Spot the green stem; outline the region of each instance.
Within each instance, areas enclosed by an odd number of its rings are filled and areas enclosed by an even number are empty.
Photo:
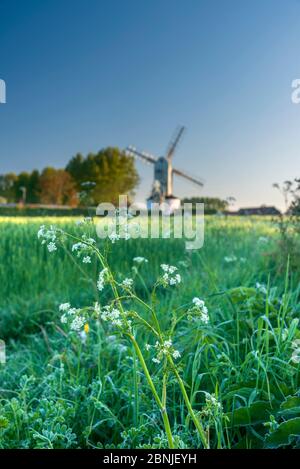
[[[174,449],[174,446],[172,434],[167,411],[165,406],[160,399],[153,382],[141,351],[135,339],[132,335],[128,334],[128,335],[134,346],[135,350],[140,362],[147,380],[149,386],[153,394],[155,400],[161,412],[170,450],[171,449]]]
[[[133,345],[138,358],[145,374],[146,378],[155,400],[161,412],[164,425],[170,449],[174,449],[174,444],[169,420],[166,407],[162,402],[159,397],[154,384],[151,377],[143,356],[138,344],[135,339],[133,335],[127,332],[126,334],[129,338]],[[101,253],[95,246],[91,245],[95,252],[103,268],[107,268],[109,277],[109,282],[114,296],[119,305],[122,315],[125,316],[125,315],[118,291],[116,287],[114,277],[104,257]],[[158,332],[161,336],[160,330],[160,326],[153,308],[151,308],[153,318],[158,328]],[[69,235],[71,238],[79,240],[75,236]]]
[[[200,438],[205,449],[208,449],[209,447],[205,433],[202,425],[198,418],[196,416],[193,410],[183,382],[181,378],[171,357],[169,357],[169,362],[172,368],[178,382],[180,388],[187,407],[189,413],[199,433],[200,437]]]

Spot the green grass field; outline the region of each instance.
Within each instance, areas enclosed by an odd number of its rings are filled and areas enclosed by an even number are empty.
[[[144,256],[149,262],[141,266],[135,281],[135,292],[147,306],[151,302],[149,292],[160,273],[160,263],[177,266],[183,281],[173,288],[158,288],[154,306],[164,336],[168,336],[174,320],[190,308],[194,297],[203,299],[209,311],[209,324],[204,324],[184,318],[175,329],[172,339],[181,356],[176,362],[176,369],[184,384],[194,415],[204,429],[207,445],[212,448],[275,448],[283,446],[299,447],[300,423],[299,366],[294,341],[299,339],[299,268],[289,268],[287,260],[280,255],[278,236],[271,220],[261,219],[206,217],[204,248],[197,251],[185,251],[183,240],[122,240],[112,245],[106,258],[117,281],[132,275],[133,257]],[[126,336],[99,319],[88,320],[90,331],[84,339],[60,321],[59,304],[68,302],[77,309],[98,302],[104,305],[111,300],[108,286],[100,293],[95,286],[100,267],[94,257],[91,264],[82,264],[71,252],[69,243],[50,254],[37,238],[37,232],[41,223],[53,223],[74,234],[80,230],[71,218],[50,219],[2,218],[0,222],[0,338],[5,341],[7,361],[0,366],[0,448],[166,448],[168,442],[162,418],[134,348]],[[133,325],[133,334],[141,349],[153,383],[167,410],[174,446],[181,448],[203,448],[203,442],[189,413],[179,382],[168,364],[153,362],[151,352],[146,350],[145,345],[154,343],[149,330]],[[152,319],[140,302],[134,306],[139,314],[153,326]],[[129,300],[124,297],[123,304],[129,308]]]

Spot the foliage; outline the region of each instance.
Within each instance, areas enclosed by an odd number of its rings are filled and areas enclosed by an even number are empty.
[[[74,181],[68,172],[64,170],[47,167],[42,171],[39,182],[40,186],[40,202],[43,204],[69,205],[72,206],[77,205],[77,195]]]
[[[179,322],[174,343],[181,355],[177,365],[193,408],[204,428],[211,448],[256,448],[299,447],[299,420],[300,416],[299,369],[297,342],[300,338],[299,319],[299,268],[290,270],[287,259],[284,274],[278,267],[278,259],[273,254],[280,238],[271,219],[206,217],[206,243],[201,251],[186,252],[183,240],[143,239],[120,241],[108,249],[107,258],[117,283],[134,275],[135,257],[145,257],[149,262],[140,265],[134,281],[135,294],[149,305],[148,290],[160,274],[162,261],[178,267],[183,283],[175,287],[157,289],[157,315],[163,331],[168,331],[173,320],[192,306],[191,299],[197,296],[203,298],[208,308],[210,322],[201,326],[187,318]],[[66,240],[65,248],[49,254],[47,247],[41,248],[35,234],[40,224],[54,223],[74,236],[95,234],[91,224],[78,227],[72,219],[31,220],[19,218],[14,220],[0,219],[0,277],[0,336],[6,340],[7,362],[0,371],[0,448],[166,448],[168,444],[160,413],[131,343],[106,322],[100,319],[89,319],[89,332],[85,337],[60,322],[59,304],[68,302],[80,309],[97,301],[107,305],[110,299],[109,285],[101,293],[93,286],[101,266],[95,257],[91,263],[75,265],[76,256],[70,256],[71,240]],[[195,448],[203,446],[192,421],[187,415],[186,406],[175,375],[169,371],[167,382],[167,408],[175,446],[181,448]],[[145,344],[152,344],[150,330],[137,328],[136,337],[144,354],[154,385],[161,390],[163,365],[151,361],[153,350],[145,351]],[[142,306],[135,308],[147,321],[152,321]],[[103,252],[106,243],[97,240],[97,247]]]
[[[194,204],[199,203],[204,203],[205,205],[205,213],[208,214],[214,214],[218,212],[223,212],[227,210],[229,206],[229,205],[228,201],[217,198],[205,197],[194,197],[190,198],[184,198],[181,203],[190,203]]]
[[[138,175],[136,171],[133,158],[126,155],[116,147],[107,147],[94,154],[88,154],[85,158],[79,153],[69,161],[66,169],[72,176],[76,182],[78,191],[86,191],[85,183],[95,183],[91,191],[92,205],[97,205],[101,202],[110,202],[117,205],[119,198],[119,194],[126,194],[133,197],[133,192],[139,181]]]
[[[98,205],[99,202],[110,202],[117,204],[119,200],[119,194],[125,194],[132,198],[134,194],[134,190],[139,181],[133,158],[126,155],[116,147],[107,147],[94,154],[90,154],[85,158],[79,154],[72,158],[68,164],[66,170],[47,167],[40,173],[36,170],[29,172],[22,172],[18,175],[11,173],[0,175],[0,196],[12,203],[21,202],[31,204],[51,204],[77,206],[79,202],[83,206]]]
[[[277,183],[272,186],[281,192],[285,205],[286,213],[279,216],[274,222],[280,234],[280,248],[276,251],[281,261],[281,265],[282,267],[288,255],[291,259],[291,267],[296,269],[300,262],[300,248],[299,244],[300,224],[300,180],[296,178],[294,182],[286,181],[281,185]]]

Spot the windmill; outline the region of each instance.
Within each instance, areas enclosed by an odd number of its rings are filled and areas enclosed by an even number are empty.
[[[174,210],[180,206],[180,199],[173,196],[173,174],[182,177],[199,186],[203,187],[203,181],[200,179],[191,175],[184,171],[174,168],[172,160],[179,143],[185,130],[185,127],[181,126],[176,131],[167,149],[166,156],[156,157],[147,153],[139,151],[134,147],[131,146],[127,147],[125,151],[127,155],[132,156],[141,160],[145,163],[152,164],[154,165],[154,181],[150,198],[148,200],[149,206],[153,202],[167,202]]]

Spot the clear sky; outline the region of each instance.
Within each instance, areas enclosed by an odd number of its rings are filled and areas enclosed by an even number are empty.
[[[235,196],[238,206],[269,204],[281,205],[281,200],[272,187],[272,183],[300,176],[300,106],[291,102],[291,81],[300,77],[300,0],[64,0],[0,0],[0,78],[5,80],[7,87],[7,104],[0,106],[0,172],[40,169],[47,165],[63,167],[73,154],[94,152],[107,145],[125,146],[131,144],[156,155],[164,153],[175,127],[179,124],[187,125],[187,132],[174,158],[174,165],[204,179],[206,186],[202,189],[176,177],[174,191],[175,195]],[[149,194],[152,178],[152,168],[139,162],[137,166],[142,179],[137,197],[140,201]]]

